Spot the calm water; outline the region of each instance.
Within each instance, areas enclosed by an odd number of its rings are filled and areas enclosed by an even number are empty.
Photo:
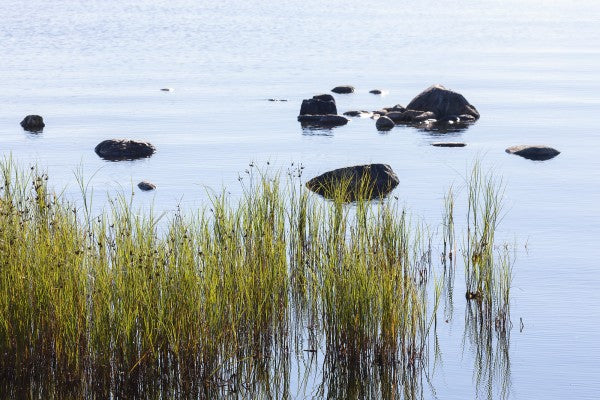
[[[219,2],[179,0],[159,1],[4,1],[0,8],[0,153],[47,168],[53,185],[77,197],[74,172],[80,165],[93,186],[96,208],[102,208],[108,196],[146,179],[159,186],[154,193],[135,192],[135,202],[143,207],[153,203],[156,209],[193,208],[205,203],[206,187],[239,191],[237,179],[253,160],[257,165],[283,171],[292,163],[303,163],[307,177],[338,167],[369,162],[390,163],[402,181],[394,193],[418,215],[433,222],[440,220],[443,193],[452,184],[461,185],[466,170],[477,157],[503,177],[508,184],[502,234],[521,244],[513,284],[509,398],[597,398],[600,387],[600,275],[598,271],[600,227],[600,112],[600,3],[596,1],[491,1],[419,2],[297,1],[263,2],[254,0]],[[408,127],[398,127],[385,134],[378,133],[371,119],[352,119],[348,125],[328,131],[304,131],[296,120],[301,100],[341,84],[354,84],[357,93],[336,96],[339,112],[408,103],[413,96],[435,82],[463,93],[483,117],[466,131],[447,135],[453,140],[467,142],[466,148],[436,148],[429,145],[440,137]],[[453,319],[439,330],[443,360],[431,377],[438,399],[461,399],[487,396],[475,382],[473,350],[463,343],[465,299],[457,294]],[[92,150],[97,143],[113,136],[149,140],[159,149],[148,160],[114,163],[101,161]],[[539,143],[553,146],[563,153],[547,162],[534,162],[504,153],[507,146]],[[25,133],[18,124],[26,114],[41,114],[47,125],[42,134]],[[462,270],[456,276],[457,293],[464,292]],[[387,89],[385,96],[370,95],[369,89]],[[494,380],[494,397],[500,397],[500,381]],[[266,102],[271,97],[289,99],[285,102]],[[173,92],[160,92],[163,87],[175,88]]]

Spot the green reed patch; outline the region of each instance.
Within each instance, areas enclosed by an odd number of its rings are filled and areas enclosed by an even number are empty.
[[[284,182],[261,173],[236,200],[225,193],[212,195],[207,208],[185,215],[180,212],[162,216],[138,213],[123,195],[110,202],[108,210],[91,218],[85,185],[83,207],[78,207],[46,189],[47,177],[34,168],[26,173],[7,160],[1,164],[0,213],[0,378],[5,381],[51,380],[55,385],[80,387],[80,396],[159,392],[180,396],[212,397],[225,393],[277,393],[289,384],[289,358],[292,350],[324,353],[328,369],[347,373],[328,377],[332,385],[344,376],[363,375],[377,364],[379,376],[396,379],[380,390],[390,394],[403,386],[405,398],[420,391],[420,371],[427,367],[430,331],[435,328],[437,305],[446,284],[433,275],[431,228],[414,220],[393,200],[343,202],[343,192],[328,202],[306,190],[297,177]],[[480,222],[479,214],[470,220],[469,255],[489,256],[485,241],[492,241],[495,222]],[[453,199],[451,195],[446,200],[444,259],[454,256]],[[471,262],[468,277],[475,276],[469,290],[484,290],[483,274],[472,269],[482,264]],[[510,282],[494,277],[499,296],[508,298]]]

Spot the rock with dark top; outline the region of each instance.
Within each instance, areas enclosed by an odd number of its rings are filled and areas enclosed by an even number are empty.
[[[45,124],[42,117],[38,115],[28,115],[19,123],[25,130],[33,132],[37,132],[42,131],[45,126]]]
[[[143,191],[148,191],[155,190],[157,186],[152,183],[147,181],[143,181],[139,183],[138,184],[138,188]]]
[[[328,94],[319,94],[312,97],[316,100],[327,101],[333,101],[335,104],[335,99],[332,95]]]
[[[150,157],[155,151],[155,147],[151,144],[147,142],[138,141],[127,139],[109,139],[100,143],[95,147],[95,151],[101,158],[113,161],[130,160]]]
[[[465,143],[459,142],[435,142],[431,144],[432,146],[441,147],[465,147],[466,145]]]
[[[394,128],[395,124],[393,120],[392,120],[386,116],[380,116],[376,121],[376,128],[381,131],[386,131],[391,129]]]
[[[375,90],[370,90],[369,93],[373,94],[378,95],[382,94],[382,91],[378,89],[373,89]]]
[[[557,156],[561,152],[553,148],[541,145],[522,145],[518,146],[513,146],[506,149],[506,153],[515,154],[530,160],[542,161],[551,159]]]
[[[352,93],[356,90],[355,89],[353,86],[345,85],[344,86],[340,86],[334,87],[331,91],[335,93],[342,94],[347,94]]]
[[[442,120],[447,117],[452,116],[468,115],[472,116],[475,120],[479,118],[479,114],[475,107],[468,102],[465,97],[458,93],[447,89],[441,85],[435,85],[430,87],[415,97],[406,107],[409,110],[417,110],[433,112],[438,120]]]
[[[317,95],[311,99],[307,99],[303,100],[300,111],[300,115],[320,115],[337,114],[337,110],[336,106],[335,101],[331,95]]]
[[[368,164],[342,168],[329,171],[310,180],[306,184],[307,188],[327,198],[340,198],[344,201],[353,201],[357,199],[370,199],[385,196],[399,184],[399,179],[388,164]]]

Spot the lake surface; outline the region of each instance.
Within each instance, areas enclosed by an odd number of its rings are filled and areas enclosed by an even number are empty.
[[[307,178],[337,167],[373,162],[389,163],[401,179],[393,194],[417,215],[433,223],[440,221],[444,194],[450,185],[461,186],[473,161],[479,159],[506,181],[505,212],[500,234],[519,244],[512,285],[509,390],[503,397],[500,379],[493,379],[491,396],[476,383],[473,351],[464,340],[464,280],[461,268],[457,270],[453,319],[438,328],[442,360],[430,377],[434,392],[425,388],[424,398],[597,398],[600,388],[600,269],[600,157],[600,2],[592,1],[415,2],[303,1],[129,1],[4,1],[0,9],[0,153],[26,165],[36,163],[50,174],[50,185],[77,199],[78,192],[74,173],[80,166],[94,191],[94,205],[98,211],[119,191],[129,192],[141,179],[156,183],[158,190],[147,194],[135,189],[134,203],[144,208],[153,203],[155,210],[192,209],[205,204],[208,188],[240,193],[239,178],[252,162],[269,171],[285,171],[293,163],[302,163]],[[374,110],[399,103],[405,105],[419,92],[437,82],[461,93],[481,112],[481,119],[467,130],[442,136],[403,126],[380,134],[370,118],[353,118],[348,125],[330,130],[304,130],[296,120],[302,100],[345,83],[357,87],[355,94],[335,96],[339,112],[356,109]],[[119,163],[102,161],[92,150],[101,140],[117,137],[148,140],[158,148],[150,159]],[[550,161],[536,162],[504,153],[507,147],[521,144],[546,144],[562,152]],[[42,134],[24,132],[18,122],[27,114],[42,114],[47,125]],[[467,142],[465,148],[435,148],[430,143],[444,139]],[[311,397],[314,393],[295,382],[295,397]],[[386,89],[384,96],[369,95],[368,90]],[[283,98],[288,102],[268,102],[267,98]]]

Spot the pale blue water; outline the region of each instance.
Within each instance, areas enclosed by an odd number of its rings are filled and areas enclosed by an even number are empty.
[[[458,183],[476,157],[505,177],[507,210],[501,232],[522,244],[514,272],[510,355],[511,399],[597,398],[600,387],[600,273],[597,268],[600,257],[600,157],[600,3],[596,1],[466,1],[444,2],[265,1],[28,1],[3,0],[0,11],[0,153],[47,168],[53,185],[77,196],[73,171],[81,165],[91,180],[98,209],[118,189],[128,190],[144,178],[158,185],[156,193],[135,192],[135,203],[163,210],[201,206],[206,197],[206,187],[238,191],[237,178],[251,163],[284,171],[291,162],[304,164],[306,178],[336,167],[368,162],[384,162],[391,165],[402,181],[394,193],[417,214],[435,222],[441,215],[443,193],[451,183]],[[352,119],[348,125],[327,132],[303,131],[296,120],[301,100],[341,84],[354,84],[357,93],[336,96],[339,113],[352,109],[374,109],[399,103],[406,105],[412,97],[435,82],[463,93],[483,117],[466,131],[450,135],[452,140],[467,142],[467,148],[434,148],[428,144],[441,138],[409,127],[398,127],[386,134],[378,133],[371,119]],[[486,397],[474,383],[473,352],[463,345],[464,297],[456,295],[454,319],[439,331],[443,361],[431,378],[439,399]],[[114,163],[101,161],[92,150],[99,141],[116,136],[147,140],[159,150],[150,160]],[[562,152],[556,159],[535,163],[503,152],[510,145],[539,143],[553,146]],[[24,132],[18,123],[27,114],[42,114],[47,125],[41,135]],[[387,89],[387,96],[375,96],[367,92],[373,88]],[[463,291],[462,271],[457,272],[457,294]],[[266,102],[270,97],[285,98],[288,102]],[[160,92],[163,87],[175,88],[173,92]],[[519,318],[523,319],[524,329],[519,333]]]

